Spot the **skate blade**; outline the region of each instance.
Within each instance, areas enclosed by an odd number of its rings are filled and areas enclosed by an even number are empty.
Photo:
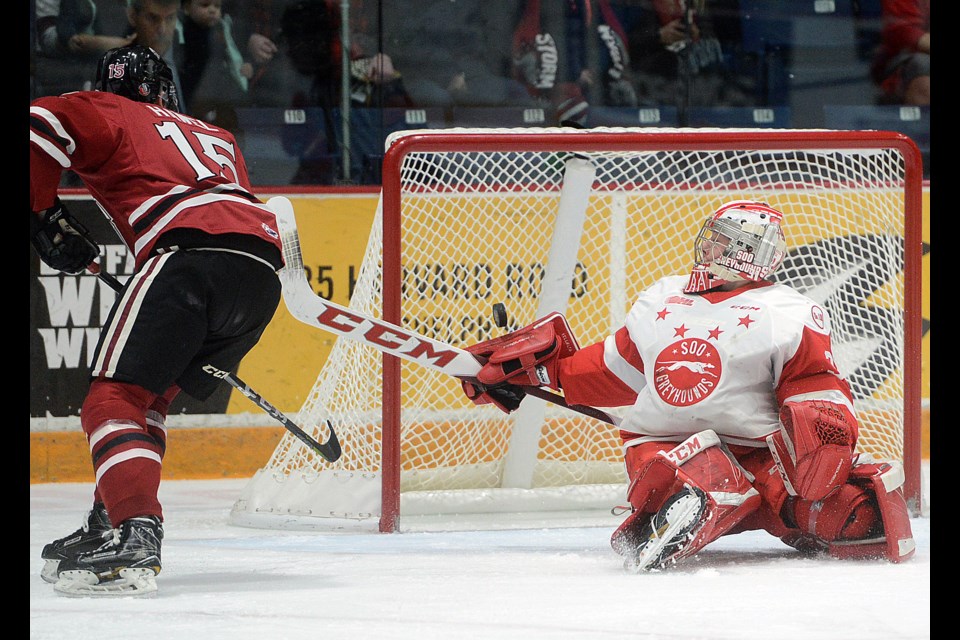
[[[41,571],[41,577],[45,582],[53,584],[57,582],[59,578],[58,575],[58,568],[61,560],[45,560],[45,564]]]
[[[691,525],[693,518],[700,512],[702,504],[697,496],[691,494],[679,500],[670,509],[670,519],[666,528],[660,532],[641,549],[637,556],[636,560],[626,560],[624,568],[631,572],[638,573],[648,570],[662,568],[668,564],[670,560],[682,551],[687,541],[692,538],[693,530],[688,534],[684,543],[670,556],[657,561],[663,548],[669,544],[677,542],[674,539],[678,532]]]
[[[78,570],[66,571],[60,574],[59,579],[54,585],[54,591],[59,594],[70,597],[137,596],[149,596],[157,593],[156,575],[153,570],[146,568],[126,568],[119,571],[119,577],[115,579],[101,582],[95,573],[85,570]]]

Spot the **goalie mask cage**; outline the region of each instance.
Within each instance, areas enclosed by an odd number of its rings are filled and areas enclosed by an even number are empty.
[[[461,348],[523,326],[551,311],[562,311],[584,347],[618,329],[637,294],[662,276],[690,272],[694,240],[702,221],[726,200],[762,200],[783,212],[789,254],[774,278],[817,300],[832,316],[834,358],[852,388],[861,423],[858,451],[904,463],[905,493],[911,513],[920,512],[921,240],[921,159],[915,143],[899,133],[876,131],[681,129],[543,129],[419,130],[396,132],[387,140],[381,197],[350,307]],[[230,515],[235,524],[274,528],[360,528],[387,532],[437,524],[438,528],[482,528],[526,516],[570,524],[573,514],[604,514],[612,528],[611,509],[626,502],[627,483],[618,431],[611,425],[530,397],[511,415],[466,401],[457,379],[344,339],[338,339],[300,412],[299,421],[307,430],[330,419],[340,438],[344,455],[332,465],[287,434],[242,492]],[[501,329],[493,322],[492,305],[499,301],[508,309],[509,326]]]

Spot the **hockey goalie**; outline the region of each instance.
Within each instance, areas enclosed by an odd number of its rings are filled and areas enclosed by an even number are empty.
[[[761,528],[804,553],[827,553],[838,558],[880,558],[899,563],[915,554],[909,516],[902,493],[903,473],[900,463],[868,460],[855,452],[859,424],[850,388],[832,360],[829,314],[812,299],[769,279],[786,256],[781,212],[763,203],[739,200],[722,204],[703,224],[694,242],[695,262],[689,274],[664,277],[641,293],[618,330],[596,344],[580,348],[563,316],[555,313],[511,334],[467,348],[486,362],[474,380],[463,382],[464,393],[476,404],[493,404],[508,413],[516,409],[532,386],[562,391],[569,404],[628,408],[619,426],[629,481],[626,497],[632,510],[612,535],[611,545],[632,571],[662,569],[690,558],[720,536]]]

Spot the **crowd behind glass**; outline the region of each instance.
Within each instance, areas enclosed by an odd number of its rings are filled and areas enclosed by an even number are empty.
[[[182,111],[235,132],[246,154],[254,185],[379,184],[384,137],[397,129],[506,126],[613,126],[891,129],[911,135],[924,153],[925,176],[929,177],[929,0],[182,0],[31,0],[31,90],[34,97],[91,88],[99,55],[107,49],[135,40],[157,49],[175,68]]]

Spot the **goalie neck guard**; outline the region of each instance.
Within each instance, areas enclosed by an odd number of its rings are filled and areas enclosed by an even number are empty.
[[[739,200],[724,204],[704,222],[694,243],[695,263],[684,291],[688,293],[703,292],[728,283],[764,280],[778,269],[785,256],[786,245],[781,225],[783,214],[762,202]]]

